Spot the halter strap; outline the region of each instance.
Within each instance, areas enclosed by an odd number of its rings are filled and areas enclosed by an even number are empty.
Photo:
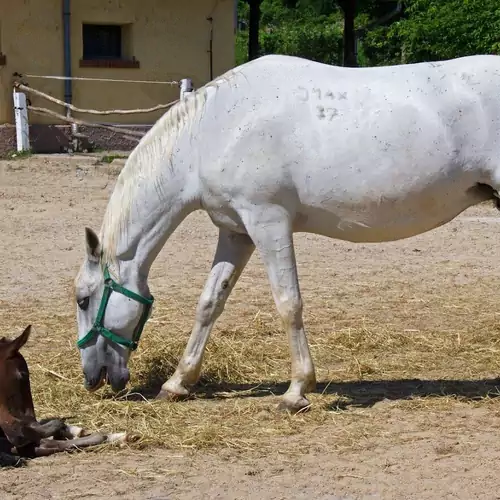
[[[148,319],[150,311],[154,301],[154,297],[147,298],[127,289],[113,280],[110,275],[108,265],[104,269],[104,289],[99,308],[95,321],[90,331],[81,339],[77,341],[78,348],[82,348],[97,335],[101,335],[106,338],[133,351],[137,349],[140,338],[144,327]],[[127,339],[119,335],[104,327],[103,323],[105,313],[111,294],[113,291],[121,294],[145,306],[138,324],[134,332],[132,340]]]

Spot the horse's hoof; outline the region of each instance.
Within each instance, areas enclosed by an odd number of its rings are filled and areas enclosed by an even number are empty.
[[[292,399],[285,398],[277,405],[277,410],[281,412],[287,412],[293,414],[309,411],[310,407],[309,401],[305,397],[296,398]]]
[[[155,398],[157,400],[163,400],[175,402],[178,401],[183,401],[189,398],[190,397],[189,393],[187,394],[176,394],[163,389],[162,388]]]

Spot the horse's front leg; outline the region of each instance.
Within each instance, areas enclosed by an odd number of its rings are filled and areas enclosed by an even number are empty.
[[[256,247],[248,236],[220,229],[217,248],[211,271],[199,300],[197,307],[195,324],[182,357],[175,372],[169,380],[164,383],[157,398],[184,397],[189,394],[189,390],[199,379],[204,350],[214,323],[223,311],[227,299]]]
[[[288,336],[291,358],[291,383],[280,405],[280,409],[296,412],[310,405],[305,395],[308,392],[314,390],[316,383],[315,371],[308,344],[303,323],[301,295],[299,285],[293,241],[292,224],[288,212],[282,207],[274,206],[255,213],[248,211],[247,216],[248,220],[244,220],[248,233],[252,238],[263,261],[266,268],[276,306]]]

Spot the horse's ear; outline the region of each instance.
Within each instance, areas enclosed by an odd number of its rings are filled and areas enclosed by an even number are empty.
[[[95,232],[86,226],[85,231],[86,247],[87,255],[90,260],[94,262],[99,262],[101,251],[101,246],[99,238]]]
[[[1,355],[2,355],[3,359],[6,359],[18,352],[19,352],[21,348],[25,345],[28,340],[31,333],[31,325],[28,325],[25,329],[22,334],[15,339],[9,342],[3,347]]]

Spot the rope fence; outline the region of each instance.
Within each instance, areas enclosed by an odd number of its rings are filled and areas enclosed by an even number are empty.
[[[34,114],[51,117],[72,125],[73,142],[77,142],[78,138],[85,138],[86,136],[78,131],[77,125],[98,128],[121,134],[127,139],[137,142],[143,137],[145,133],[129,129],[125,127],[87,121],[71,116],[71,112],[94,115],[121,115],[144,114],[167,109],[179,102],[185,94],[194,91],[190,78],[179,81],[123,80],[111,79],[34,75],[14,73],[15,77],[43,78],[61,80],[88,80],[104,82],[120,82],[146,84],[160,84],[180,86],[180,99],[164,104],[159,104],[150,108],[101,110],[79,108],[75,106],[29,86],[25,83],[13,81],[13,94],[16,125],[17,151],[30,150],[29,135],[28,110]],[[41,106],[33,106],[26,96],[28,94],[39,97],[65,108],[68,111],[65,115]]]
[[[102,115],[119,114],[123,115],[148,113],[163,109],[167,109],[177,103],[179,100],[174,101],[166,104],[161,104],[150,108],[122,110],[121,109],[111,110],[105,110],[83,109],[77,107],[53,97],[45,93],[27,86],[21,83],[15,82],[14,84],[14,88],[46,99],[59,105],[76,112],[84,114]]]
[[[167,81],[145,80],[136,80],[114,79],[83,77],[48,75],[43,75],[23,74],[15,72],[13,75],[14,77],[23,78],[45,79],[62,80],[90,81],[102,82],[123,83],[155,84],[169,85],[174,86],[179,86],[181,83],[181,81]]]
[[[143,137],[143,133],[119,127],[115,127],[110,125],[106,125],[97,123],[93,123],[71,117],[66,116],[45,108],[37,107],[28,104],[27,109],[32,112],[39,115],[47,115],[72,124],[88,126],[92,127],[105,129],[110,131],[122,133],[132,137],[137,141]]]

